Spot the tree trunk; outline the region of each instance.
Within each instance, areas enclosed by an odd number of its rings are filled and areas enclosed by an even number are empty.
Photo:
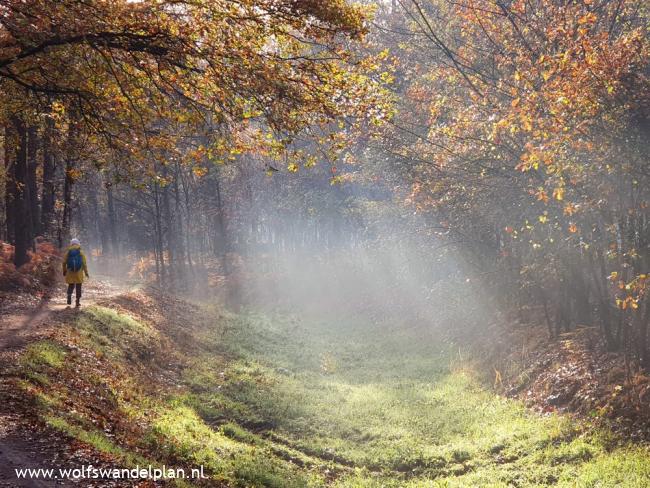
[[[18,144],[17,148],[13,174],[13,178],[15,182],[15,192],[13,202],[13,206],[15,249],[14,264],[18,267],[24,264],[28,261],[27,252],[30,240],[29,229],[29,188],[27,184],[27,130],[23,121],[16,117],[12,117],[12,121],[18,136]]]
[[[101,174],[96,174],[93,178],[93,183],[88,194],[89,204],[91,208],[92,216],[90,225],[91,225],[93,234],[96,242],[99,241],[99,246],[101,246],[101,254],[104,255],[107,250],[107,237],[106,226],[103,224],[100,209],[98,194],[95,189],[100,187],[101,183]]]
[[[598,316],[600,320],[601,327],[605,337],[607,345],[610,350],[615,350],[618,344],[612,332],[612,326],[609,299],[605,286],[602,282],[605,278],[604,259],[601,251],[596,251],[596,258],[600,267],[601,276],[599,274],[594,259],[591,253],[587,253],[588,260],[594,286],[597,295],[598,307]]]
[[[74,177],[74,152],[76,135],[74,126],[71,121],[68,134],[68,146],[66,158],[64,186],[64,202],[62,221],[59,231],[59,246],[62,247],[64,242],[67,242],[70,238],[72,215],[72,198],[73,186],[75,182]]]
[[[227,253],[229,252],[229,243],[224,220],[224,214],[220,175],[217,171],[215,186],[215,201],[217,208],[216,217],[217,243],[218,255],[220,259],[224,274],[229,275],[231,271]]]
[[[30,232],[33,237],[41,234],[40,219],[40,212],[38,194],[37,174],[38,162],[37,156],[38,148],[38,138],[36,126],[28,126],[27,133],[28,138],[27,155],[28,160],[27,167],[27,181],[29,192],[30,222]]]
[[[154,182],[155,223],[156,247],[158,251],[157,268],[158,281],[163,284],[166,283],[165,261],[164,254],[163,237],[161,217],[158,184]]]
[[[645,308],[642,315],[639,310],[639,321],[637,326],[638,342],[638,346],[641,365],[646,371],[650,370],[650,350],[648,347],[648,327],[650,323],[650,301],[647,297],[645,300]]]
[[[174,227],[174,217],[172,213],[169,198],[169,184],[165,184],[162,188],[162,209],[165,226],[164,227],[164,233],[166,238],[167,248],[169,279],[169,283],[172,288],[174,288],[176,279],[178,278],[179,268],[176,258],[176,230]],[[163,178],[167,179],[168,173],[168,167],[163,164],[162,171]]]
[[[15,215],[16,183],[14,175],[15,168],[16,148],[17,143],[15,130],[12,124],[5,125],[4,150],[5,178],[5,208],[6,240],[11,244],[15,244]]]
[[[178,250],[177,255],[178,264],[185,269],[185,264],[187,261],[187,268],[192,276],[194,273],[191,260],[186,260],[186,254],[190,251],[186,246],[190,234],[189,221],[184,222],[181,201],[179,183],[179,179],[181,175],[181,171],[178,163],[176,163],[174,174],[174,188],[175,210],[175,215],[178,220],[177,231],[178,229],[179,236],[176,242]]]
[[[53,224],[55,200],[55,177],[56,165],[54,153],[52,146],[52,140],[54,128],[54,120],[48,117],[46,121],[45,130],[43,138],[43,176],[41,206],[41,228],[43,235],[50,236],[53,228]]]
[[[116,232],[116,220],[114,200],[113,195],[113,191],[110,183],[106,185],[107,201],[108,223],[108,230],[110,242],[111,252],[112,255],[115,256],[119,254],[118,246],[118,242]]]

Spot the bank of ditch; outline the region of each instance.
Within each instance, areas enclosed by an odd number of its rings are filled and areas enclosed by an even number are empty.
[[[178,486],[335,486],[340,487],[519,486],[642,487],[650,484],[650,451],[589,423],[557,414],[540,415],[485,388],[470,370],[457,361],[450,346],[440,343],[437,331],[394,327],[386,334],[386,324],[341,318],[315,319],[296,313],[273,314],[249,310],[234,314],[215,306],[194,304],[151,291],[138,291],[111,298],[78,312],[52,315],[59,325],[50,336],[28,347],[14,373],[15,385],[28,396],[41,419],[78,442],[91,446],[116,466],[162,465],[191,468],[202,465],[210,480],[173,481]]]

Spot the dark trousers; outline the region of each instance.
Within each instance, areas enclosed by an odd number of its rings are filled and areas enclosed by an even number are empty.
[[[76,300],[78,303],[81,297],[82,284],[81,283],[77,283],[75,284],[68,284],[67,294],[68,296],[69,301],[70,300],[74,289],[76,292]]]

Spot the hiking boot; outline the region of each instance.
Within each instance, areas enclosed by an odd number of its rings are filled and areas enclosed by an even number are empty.
[[[72,301],[72,297],[71,295],[67,295],[67,305],[71,305]]]
[[[76,308],[80,307],[80,301],[78,300],[76,300],[75,306]]]

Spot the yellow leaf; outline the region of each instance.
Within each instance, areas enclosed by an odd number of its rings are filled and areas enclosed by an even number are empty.
[[[382,74],[381,72],[380,79],[385,83],[390,84],[394,83],[395,78],[388,72],[383,72]]]
[[[568,216],[570,216],[576,213],[577,212],[577,208],[574,204],[570,203],[564,207],[564,214]]]
[[[200,178],[204,176],[208,173],[208,170],[206,168],[202,167],[195,167],[191,169],[193,173],[197,178]]]

